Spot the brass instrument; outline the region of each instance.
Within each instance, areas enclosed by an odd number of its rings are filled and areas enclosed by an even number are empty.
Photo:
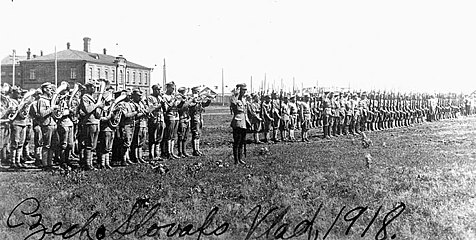
[[[121,102],[127,98],[127,93],[122,93],[120,96],[115,99],[115,100],[111,105],[108,110],[109,124],[112,128],[116,128],[119,124],[122,116],[122,109],[120,108],[116,108],[117,105]],[[114,114],[114,115],[111,114],[115,113]]]
[[[106,87],[106,86],[109,82],[108,80],[104,79],[99,79],[99,91],[97,100],[96,104],[103,103],[104,103],[104,99],[103,98]],[[96,117],[99,118],[103,115],[102,114],[103,109],[98,107],[95,111]]]
[[[52,109],[54,105],[59,107],[54,109],[53,110],[52,114],[54,118],[58,119],[62,118],[64,109],[65,108],[64,104],[60,104],[58,101],[58,96],[63,92],[69,89],[69,83],[65,81],[62,81],[60,85],[55,91],[55,92],[52,97],[51,101],[51,105]]]
[[[37,97],[41,93],[41,89],[37,89],[35,90],[31,90],[25,94],[20,102],[16,111],[8,116],[8,120],[13,121],[19,114],[22,119],[26,118],[29,113],[30,105],[35,101],[36,95]]]

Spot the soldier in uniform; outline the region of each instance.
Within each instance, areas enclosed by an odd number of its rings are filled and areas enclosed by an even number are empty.
[[[272,108],[269,95],[265,94],[263,97],[262,105],[261,110],[263,122],[263,126],[264,142],[268,143],[270,139],[269,135],[272,128],[272,125],[274,120],[272,116]]]
[[[290,119],[290,112],[288,98],[287,96],[282,96],[282,101],[280,105],[280,109],[281,117],[280,122],[281,120],[280,127],[280,133],[281,141],[287,141],[287,132],[289,131]]]
[[[38,101],[40,96],[39,95],[35,95],[35,100],[31,103],[29,111],[29,118],[32,119],[33,139],[35,161],[35,166],[41,166],[42,164],[42,149],[43,143],[42,138],[41,125],[39,125],[40,118],[39,120],[38,115],[39,117]]]
[[[61,167],[68,170],[71,166],[70,159],[70,155],[72,151],[74,145],[74,141],[73,134],[74,136],[73,122],[70,115],[71,113],[70,109],[68,109],[68,103],[69,99],[67,94],[62,94],[60,97],[59,104],[61,111],[58,115],[53,117],[57,117],[57,129],[59,140],[60,149],[59,152],[60,157]]]
[[[53,167],[53,163],[54,145],[57,141],[56,124],[52,116],[53,111],[59,107],[57,106],[51,106],[51,98],[53,94],[53,85],[48,82],[42,84],[41,87],[42,94],[39,99],[37,103],[39,124],[41,126],[42,138],[43,142],[42,153],[42,164],[45,169],[50,169]]]
[[[121,165],[124,166],[131,165],[134,163],[130,161],[130,149],[132,142],[134,132],[135,128],[134,123],[134,118],[138,113],[134,104],[131,102],[129,93],[124,93],[128,95],[123,101],[117,104],[117,108],[121,110],[121,114],[122,116],[119,125],[119,131],[118,137],[121,143],[120,150]]]
[[[131,102],[134,107],[134,111],[138,113],[134,116],[134,131],[132,140],[131,145],[130,158],[139,163],[147,163],[143,160],[142,147],[144,145],[147,132],[146,128],[147,126],[147,111],[145,102],[142,99],[142,91],[139,89],[134,89],[131,94],[132,102]]]
[[[202,132],[203,122],[202,113],[205,107],[209,106],[211,102],[211,98],[203,98],[199,97],[200,87],[194,87],[190,90],[192,90],[192,100],[189,105],[189,113],[191,118],[190,127],[191,127],[192,139],[193,155],[195,156],[204,155],[200,150],[200,141]]]
[[[250,104],[248,111],[248,118],[250,119],[251,125],[251,130],[253,133],[254,143],[259,144],[263,143],[260,140],[259,133],[261,129],[261,127],[262,119],[260,115],[261,111],[261,106],[258,95],[252,94],[251,99],[252,97],[252,101]]]
[[[364,92],[361,94],[361,98],[359,101],[360,118],[360,120],[359,127],[361,132],[367,131],[367,126],[369,106],[369,101],[367,98],[367,94],[368,93]]]
[[[246,113],[247,109],[247,104],[244,98],[247,90],[246,84],[238,84],[235,91],[234,95],[230,99],[230,105],[234,115],[232,120],[230,124],[233,130],[233,149],[234,163],[237,164],[239,163],[244,164],[246,163],[242,160],[243,151],[245,151],[245,157],[246,155],[246,130],[249,123],[248,117]]]
[[[280,121],[281,117],[279,112],[280,106],[276,93],[273,92],[271,95],[271,116],[273,119],[272,123],[273,131],[273,135],[271,140],[275,142],[280,142],[280,140],[278,138],[278,134],[280,123]]]
[[[339,93],[335,91],[331,100],[331,109],[333,121],[332,122],[332,131],[331,135],[335,137],[336,135],[337,137],[337,130],[338,126],[340,123],[340,110]]]
[[[2,86],[0,93],[1,97],[0,101],[2,101],[0,108],[0,166],[2,166],[1,161],[7,159],[7,152],[10,139],[10,133],[11,129],[9,119],[8,121],[8,116],[16,110],[11,101],[9,94],[10,88],[8,84],[8,89]]]
[[[344,125],[343,134],[346,135],[350,133],[351,135],[353,132],[352,126],[352,122],[354,111],[355,105],[351,98],[350,100],[352,94],[351,93],[348,93],[344,94],[344,104],[345,112]]]
[[[179,95],[181,98],[186,99],[182,105],[178,110],[179,117],[177,133],[178,137],[177,146],[178,157],[185,158],[190,156],[186,151],[186,143],[190,129],[190,116],[189,109],[190,101],[187,99],[186,94],[187,89],[185,87],[181,87],[178,89]]]
[[[342,93],[339,99],[339,121],[337,133],[339,135],[344,134],[342,135],[346,135],[347,134],[345,130],[346,128],[345,121],[346,113],[346,109],[345,107],[347,99],[347,93]]]
[[[19,91],[21,90],[15,87],[11,91],[11,99],[12,105],[15,110],[13,113],[18,112],[15,117],[11,123],[11,139],[12,162],[12,166],[18,168],[25,167],[20,161],[22,153],[23,144],[25,140],[26,134],[26,115],[19,113],[23,109],[18,109],[19,105]]]
[[[289,132],[289,137],[292,142],[296,141],[295,136],[295,131],[297,122],[298,114],[298,108],[296,104],[296,99],[295,95],[293,95],[290,97],[289,108],[290,115]]]
[[[165,153],[164,147],[161,145],[164,133],[165,128],[164,117],[164,109],[163,100],[161,95],[162,88],[158,85],[152,85],[152,93],[147,99],[149,108],[148,129],[148,135],[149,139],[148,143],[149,147],[149,159],[161,160],[160,155]]]
[[[307,93],[304,93],[303,100],[300,105],[299,114],[302,121],[301,124],[301,138],[302,142],[308,142],[310,141],[308,137],[308,131],[310,130],[311,124],[311,112],[309,100],[310,98],[309,93],[305,92]]]
[[[175,139],[177,136],[177,130],[179,117],[178,110],[185,102],[183,98],[177,98],[174,93],[176,87],[174,82],[170,82],[166,84],[166,91],[163,97],[165,105],[166,110],[164,114],[166,128],[165,129],[164,137],[164,141],[166,141],[167,151],[167,158],[173,158],[178,159],[179,157],[174,154],[174,147]]]
[[[333,93],[331,92],[332,93],[325,92],[325,94],[322,102],[323,112],[322,116],[323,120],[323,128],[324,138],[329,139],[331,138],[330,130],[332,125],[333,125],[332,106],[331,100],[333,97]]]
[[[98,139],[98,143],[97,150],[99,165],[101,168],[112,169],[111,162],[111,158],[112,150],[115,134],[116,126],[111,125],[111,119],[114,119],[116,117],[114,111],[111,107],[116,97],[119,97],[122,91],[118,92],[116,96],[113,96],[112,89],[108,89],[104,95],[104,103],[105,105],[100,118],[100,127]]]
[[[93,83],[85,83],[85,90],[81,98],[79,106],[80,116],[80,125],[83,129],[82,128],[83,137],[82,141],[84,145],[84,150],[85,170],[97,170],[93,165],[93,152],[96,151],[97,143],[98,139],[99,131],[100,116],[98,116],[97,111],[98,108],[103,108],[104,104],[101,100],[97,101],[92,97],[95,91],[95,87]]]

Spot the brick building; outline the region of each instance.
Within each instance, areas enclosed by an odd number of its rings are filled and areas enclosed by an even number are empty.
[[[10,55],[1,60],[1,72],[0,70],[2,84],[5,83],[12,85],[13,79],[13,57],[14,56]],[[22,75],[20,65],[20,61],[25,60],[26,60],[27,56],[16,56],[15,59],[15,85],[20,85],[21,83]]]
[[[90,52],[90,43],[91,39],[87,37],[83,39],[84,43],[84,47],[83,51],[70,49],[70,43],[67,44],[67,49],[56,53],[57,65],[57,73],[58,85],[63,81],[67,81],[72,85],[76,82],[83,84],[91,80],[96,80],[102,78],[109,80],[111,86],[113,86],[116,90],[140,88],[146,94],[150,93],[150,74],[152,69],[129,61],[121,55],[116,57],[106,54],[106,48],[102,54]],[[38,88],[43,82],[49,82],[54,83],[55,75],[55,53],[37,57],[21,61],[20,65],[22,76],[22,80],[21,85],[23,89]]]

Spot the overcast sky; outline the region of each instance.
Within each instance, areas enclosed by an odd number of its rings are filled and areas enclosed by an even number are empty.
[[[225,85],[234,85],[240,82],[249,83],[253,76],[253,88],[257,90],[266,73],[268,83],[280,86],[282,79],[286,89],[292,89],[293,76],[297,86],[311,87],[317,85],[331,87],[348,87],[365,90],[376,89],[384,90],[466,92],[476,89],[476,1],[401,1],[355,1],[287,1],[251,0],[229,1],[224,0],[208,1],[189,0],[149,1],[142,0],[124,1],[62,0],[0,0],[0,58],[6,57],[15,48],[18,55],[25,55],[28,47],[37,55],[42,49],[45,54],[53,53],[56,45],[58,51],[66,49],[66,43],[70,41],[72,49],[83,50],[83,37],[91,37],[91,51],[101,53],[105,47],[111,55],[123,54],[128,60],[154,69],[151,83],[162,82],[162,65],[165,57],[167,68],[167,80],[174,81],[180,86],[192,87],[196,85],[221,86],[221,69],[224,69]]]

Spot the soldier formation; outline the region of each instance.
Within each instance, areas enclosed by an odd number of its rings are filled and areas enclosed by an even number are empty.
[[[110,169],[113,165],[124,166],[168,159],[173,159],[189,157],[186,148],[186,142],[191,131],[193,155],[198,156],[203,154],[200,150],[200,140],[203,122],[202,113],[214,97],[207,94],[200,94],[200,87],[194,87],[191,94],[187,94],[187,88],[179,88],[177,93],[175,84],[171,82],[166,84],[164,93],[160,85],[153,85],[151,94],[145,97],[140,89],[114,91],[103,78],[83,85],[76,83],[72,89],[66,81],[57,87],[50,83],[43,83],[39,89],[27,91],[4,84],[1,89],[0,122],[0,160],[7,162],[11,168],[25,168],[35,166],[48,170],[58,168],[68,169],[81,167],[86,170],[96,170],[95,164],[98,168]],[[142,156],[147,136],[149,157]],[[30,153],[30,144],[34,144],[34,153]],[[175,152],[175,143],[177,143],[177,156]]]
[[[235,164],[244,163],[242,155],[246,153],[246,132],[253,133],[253,142],[259,144],[265,142],[296,141],[295,132],[300,130],[300,141],[305,142],[310,141],[308,133],[309,129],[322,129],[324,139],[329,139],[343,135],[353,135],[368,131],[377,131],[408,126],[428,121],[437,121],[443,119],[455,118],[459,115],[469,116],[476,113],[475,96],[451,94],[434,94],[414,93],[406,94],[390,92],[329,92],[294,94],[279,92],[264,92],[248,94],[246,84],[238,84],[233,92],[230,104],[233,115],[233,119],[231,123],[234,138],[233,153]],[[260,133],[265,140],[261,141]]]

